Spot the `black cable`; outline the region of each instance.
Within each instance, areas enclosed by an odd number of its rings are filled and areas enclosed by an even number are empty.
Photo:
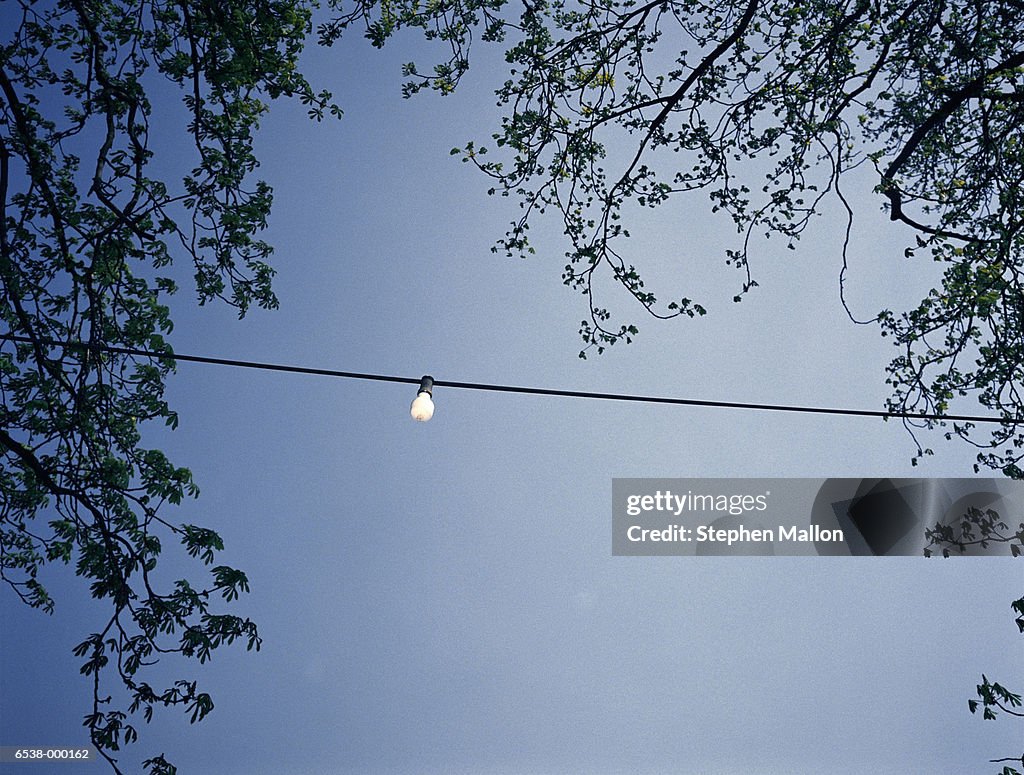
[[[692,406],[855,416],[925,420],[948,420],[969,422],[1006,424],[1012,420],[980,416],[901,413],[841,408],[778,405],[605,393],[439,380],[434,379],[434,386],[441,387],[499,392]],[[138,356],[284,372],[419,385],[420,378],[402,377],[209,357],[176,353],[169,355],[141,349],[73,342],[63,342],[45,338],[33,339],[28,336],[0,335],[0,340]]]

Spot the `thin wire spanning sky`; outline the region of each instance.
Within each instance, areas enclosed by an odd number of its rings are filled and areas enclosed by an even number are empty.
[[[840,407],[816,407],[764,404],[675,397],[608,393],[540,387],[530,387],[431,379],[431,384],[437,387],[567,398],[577,398],[704,407],[723,409],[738,409],[885,418],[903,418],[917,420],[958,421],[1001,424],[1006,422],[1000,417],[951,414],[901,413]],[[249,361],[175,352],[175,361],[318,376],[335,377],[380,382],[419,384],[422,378],[354,372],[306,366]],[[61,341],[3,334],[0,340],[24,343],[37,342],[45,346],[72,349],[82,349],[152,358],[163,358],[164,354],[142,349]]]

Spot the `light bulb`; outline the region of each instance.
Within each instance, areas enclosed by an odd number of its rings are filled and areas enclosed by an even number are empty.
[[[429,392],[419,392],[412,403],[410,412],[413,419],[423,422],[430,420],[434,411],[434,405]]]
[[[422,377],[416,398],[413,400],[410,411],[411,416],[417,421],[424,422],[430,420],[433,415],[434,409],[434,405],[431,397],[433,385],[433,379],[428,375]]]

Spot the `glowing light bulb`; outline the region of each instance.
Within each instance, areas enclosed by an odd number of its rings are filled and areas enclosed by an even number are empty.
[[[411,404],[410,413],[413,419],[422,422],[430,420],[434,412],[434,405],[432,399],[433,378],[429,376],[424,376],[421,380],[420,386],[416,397]]]

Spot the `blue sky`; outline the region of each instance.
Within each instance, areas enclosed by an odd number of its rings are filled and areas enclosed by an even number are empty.
[[[863,419],[740,412],[437,390],[435,419],[419,425],[407,417],[414,387],[181,364],[167,388],[182,425],[175,433],[152,429],[148,441],[192,469],[203,494],[169,516],[218,529],[228,546],[222,561],[247,570],[253,591],[233,609],[258,621],[266,644],[260,654],[222,648],[207,666],[168,661],[154,672],[163,678],[196,676],[217,704],[213,714],[196,727],[172,712],[161,712],[123,756],[127,765],[162,751],[185,773],[733,773],[988,772],[988,758],[1016,753],[1021,727],[970,717],[966,705],[982,672],[1012,687],[1024,687],[1023,653],[1008,604],[1021,594],[1021,566],[1008,560],[928,561],[918,558],[612,558],[610,552],[612,477],[966,476],[974,459],[969,448],[931,438],[937,454],[911,468],[912,444],[898,423]],[[184,289],[176,301],[173,345],[181,352],[417,377],[756,402],[882,408],[890,346],[870,327],[853,326],[838,303],[840,210],[828,209],[795,253],[772,241],[754,246],[752,266],[761,288],[732,305],[738,279],[723,263],[732,233],[697,199],[634,227],[638,268],[666,298],[689,294],[710,310],[706,319],[662,323],[645,320],[606,284],[608,306],[639,317],[640,340],[584,362],[576,358],[584,300],[560,285],[564,249],[555,223],[538,231],[538,255],[527,262],[495,256],[488,249],[516,212],[510,200],[487,198],[487,180],[448,155],[449,148],[490,134],[498,119],[490,92],[500,81],[494,57],[483,57],[454,97],[399,98],[399,67],[409,48],[378,52],[354,38],[333,51],[311,51],[306,64],[314,80],[334,90],[347,115],[341,122],[309,123],[299,105],[276,103],[260,134],[261,176],[275,187],[275,208],[266,238],[276,246],[278,312],[254,311],[240,323],[227,308],[197,308]],[[53,618],[20,607],[11,594],[1,594],[0,709],[4,745],[81,745],[90,689],[70,651],[103,616],[78,580],[54,566],[45,580],[59,603]],[[920,299],[934,269],[903,260],[901,236],[861,192],[848,287],[852,305],[865,316]],[[161,562],[169,578],[201,572],[168,547]],[[161,138],[173,155],[177,136],[170,123]]]

